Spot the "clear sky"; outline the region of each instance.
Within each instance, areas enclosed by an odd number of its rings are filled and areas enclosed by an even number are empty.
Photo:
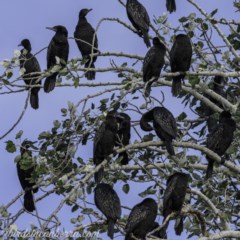
[[[23,38],[27,38],[31,41],[33,53],[47,47],[54,33],[45,28],[57,25],[64,25],[68,29],[69,37],[72,37],[78,20],[79,11],[83,8],[93,8],[93,10],[87,17],[92,26],[96,27],[100,19],[104,17],[117,17],[130,24],[123,6],[116,0],[83,0],[79,1],[73,0],[68,1],[64,0],[44,0],[40,1],[24,0],[7,0],[0,3],[1,12],[0,17],[1,26],[0,31],[1,40],[0,51],[0,60],[9,59],[13,56],[14,49],[21,49],[17,46]],[[23,118],[14,131],[0,142],[1,159],[0,166],[0,204],[6,204],[20,192],[21,188],[17,176],[14,158],[18,153],[12,154],[5,153],[5,141],[15,138],[15,134],[20,130],[24,131],[23,138],[35,140],[40,132],[51,129],[53,120],[61,118],[61,114],[60,109],[67,106],[67,102],[71,101],[75,103],[85,96],[97,90],[86,88],[61,88],[53,89],[55,90],[49,94],[44,93],[42,89],[39,94],[39,110],[33,110],[29,105]],[[115,22],[104,22],[99,29],[98,34],[99,46],[100,52],[126,52],[139,55],[144,56],[147,51],[144,41],[136,35]],[[1,121],[0,136],[2,136],[17,120],[23,110],[27,92],[21,92],[21,93],[1,95],[0,107]],[[216,17],[234,18],[233,12],[232,1],[226,0],[220,0],[203,1],[199,0],[197,1],[208,13],[219,7]],[[177,0],[177,12],[167,16],[173,28],[179,25],[177,19],[183,16],[187,16],[196,10],[185,0]],[[145,6],[148,11],[150,18],[159,16],[166,12],[165,4],[165,0],[141,0],[141,3]],[[181,100],[176,98],[168,98],[165,104],[176,116],[186,110],[181,104]],[[135,190],[130,192],[131,196],[127,197],[119,190],[119,194],[122,198],[122,204],[131,207],[141,200],[137,195],[137,186]],[[51,204],[56,207],[55,198],[50,197],[48,202],[39,203],[38,206],[42,213],[42,216],[47,216]],[[69,40],[70,46],[69,60],[81,56],[74,40]],[[108,81],[117,80],[117,74],[103,74],[97,73],[96,81]],[[46,49],[36,56],[40,63],[42,71],[46,69]],[[96,67],[108,67],[110,64],[109,57],[99,57],[96,63]],[[30,221],[36,222],[29,214],[25,214],[18,223],[21,226],[27,226]],[[81,154],[82,157],[92,157],[92,146],[90,143]],[[19,200],[11,209],[12,213],[21,207]],[[67,206],[61,216],[63,217],[71,209]],[[18,78],[18,67],[13,79]],[[141,63],[135,67],[141,69]],[[0,75],[4,71],[0,66]],[[66,223],[67,228],[72,226],[67,222]],[[152,92],[156,95],[158,88]],[[0,93],[7,91],[1,88]],[[118,59],[119,63],[125,61]],[[153,36],[153,31],[149,33]],[[39,192],[37,196],[42,195]]]

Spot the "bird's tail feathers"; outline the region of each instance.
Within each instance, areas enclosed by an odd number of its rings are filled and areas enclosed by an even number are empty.
[[[114,221],[111,219],[109,219],[108,222],[108,235],[112,240],[114,237]]]
[[[54,89],[55,88],[57,73],[53,73],[52,75],[46,78],[44,85],[44,90],[47,94],[48,93]]]
[[[176,223],[174,227],[176,235],[180,236],[183,231],[183,222],[184,218],[179,218],[181,219],[177,222],[176,220]]]
[[[97,184],[100,183],[103,178],[104,174],[104,169],[102,168],[100,168],[99,171],[94,174],[94,177],[95,181]]]
[[[213,171],[214,161],[212,159],[208,158],[207,161],[208,159],[208,165],[206,173],[206,179],[208,179],[212,177]]]
[[[173,146],[171,140],[166,140],[168,141],[165,141],[166,148],[168,153],[171,155],[175,155],[174,147]]]
[[[182,83],[181,83],[183,78],[185,77],[181,75],[180,75],[178,76],[173,77],[172,88],[172,95],[176,97],[177,96],[178,96],[182,88]]]
[[[147,47],[151,47],[151,45],[148,34],[149,33],[145,32],[143,34],[144,41]]]
[[[96,72],[94,71],[88,71],[85,73],[85,77],[89,80],[95,80],[95,78]],[[86,63],[85,66],[85,68],[95,68],[95,67],[94,63],[91,63],[90,67],[88,63]]]
[[[33,196],[31,191],[26,191],[24,197],[24,205],[25,209],[29,212],[33,212],[35,209],[34,201],[33,200]]]
[[[166,6],[167,10],[171,13],[176,11],[176,5],[175,0],[167,0],[166,2]]]
[[[31,92],[30,99],[30,103],[32,108],[34,109],[38,109],[39,107],[39,102],[38,93],[36,92],[37,93]]]

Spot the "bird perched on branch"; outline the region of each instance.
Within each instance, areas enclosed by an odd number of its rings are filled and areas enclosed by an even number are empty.
[[[117,112],[115,110],[108,112],[108,113],[105,120],[100,126],[98,130],[96,131],[94,139],[93,157],[93,161],[96,166],[102,163],[109,155],[113,153],[114,146],[116,142],[117,133],[118,131]],[[104,172],[104,168],[100,168],[98,172],[95,173],[95,182],[98,183],[102,180]]]
[[[164,219],[163,220],[163,224],[167,216],[173,212],[177,212],[181,211],[183,205],[187,190],[188,187],[189,175],[188,175],[184,173],[176,172],[168,178],[167,182],[167,186],[164,194],[163,201],[163,215]],[[177,235],[181,235],[181,234],[183,230],[183,219],[182,217],[179,223],[175,228],[175,231]],[[168,224],[168,222],[160,231],[160,238],[167,238],[166,229],[167,231]]]
[[[104,183],[101,183],[96,186],[95,191],[94,197],[95,203],[98,209],[105,215],[107,219],[108,229],[108,235],[112,240],[114,237],[114,225],[121,217],[121,205],[120,200],[117,194],[112,187],[108,184]]]
[[[79,18],[78,23],[75,29],[74,36],[75,40],[84,60],[85,58],[85,68],[95,68],[94,64],[97,58],[97,56],[91,57],[91,54],[98,53],[98,41],[96,33],[94,29],[88,21],[87,22],[86,15],[93,9],[82,9],[79,14]],[[88,80],[94,80],[95,78],[95,71],[88,71],[84,74]]]
[[[231,144],[233,140],[234,131],[236,130],[236,123],[232,118],[231,113],[228,111],[223,111],[222,113],[221,111],[219,118],[219,122],[212,131],[208,134],[207,139],[207,148],[208,148],[213,151],[221,157],[223,156]],[[212,177],[214,163],[214,159],[213,159],[209,156],[207,156],[208,164],[207,172],[206,173],[206,177],[207,179]]]
[[[176,5],[175,0],[166,0],[166,6],[167,10],[171,13],[176,11]]]
[[[116,142],[115,146],[123,147],[129,145],[131,134],[131,119],[129,115],[125,113],[119,113],[117,116],[118,128]],[[119,153],[118,158],[122,157],[121,164],[124,165],[128,164],[129,160],[128,154],[126,151],[124,152]]]
[[[177,127],[176,122],[174,117],[170,111],[163,107],[156,107],[151,110],[143,115],[140,121],[140,126],[142,130],[147,131],[151,131],[154,129],[158,137],[165,143],[167,150],[170,155],[175,155],[175,153],[174,149],[172,145],[172,140],[176,138],[177,134]],[[151,120],[153,123],[153,128],[149,123]]]
[[[29,39],[23,39],[19,45],[17,46],[21,46],[24,48],[21,50],[20,61],[20,69],[24,68],[26,70],[25,71],[22,77],[26,85],[41,85],[41,80],[39,80],[41,69],[38,61],[35,56],[31,53],[32,48]],[[40,89],[40,87],[33,87],[31,88],[30,101],[31,106],[34,110],[39,108],[39,100],[38,93]]]
[[[216,93],[221,96],[225,98],[227,97],[227,95],[224,89],[225,82],[225,78],[220,76],[215,76],[213,80],[212,87],[211,89]],[[207,118],[208,133],[209,132],[210,132],[214,129],[218,122],[218,120],[211,116],[214,112],[210,107],[201,102],[201,107],[203,108],[204,114]],[[208,96],[205,93],[205,97],[206,97],[212,102],[220,108],[224,108],[223,107],[222,103],[218,101],[213,98]]]
[[[184,72],[189,70],[191,62],[192,54],[192,48],[191,44],[190,39],[187,35],[181,34],[180,34],[176,36],[175,40],[170,52],[170,60],[171,70],[173,73],[178,72]],[[178,96],[181,90],[181,83],[183,79],[184,81],[185,75],[186,74],[181,74],[173,77],[172,90],[173,97],[174,96]]]
[[[127,0],[126,6],[127,14],[128,17],[135,29],[136,29],[139,36],[144,38],[144,41],[147,47],[149,47],[151,46],[148,34],[150,22],[149,16],[144,6],[136,0]]]
[[[153,45],[147,53],[144,59],[143,64],[143,80],[146,84],[144,96],[145,95],[147,98],[150,94],[151,88],[151,84],[159,78],[161,71],[162,68],[164,64],[165,63],[164,58],[166,51],[166,47],[160,41],[156,36],[154,39],[153,37]]]
[[[54,66],[58,64],[62,67],[66,66],[68,59],[69,49],[69,45],[67,37],[68,37],[68,32],[66,28],[63,26],[60,25],[52,27],[47,27],[47,29],[51,30],[55,32],[56,32],[51,41],[48,47],[47,54],[47,69],[49,70]],[[55,72],[46,78],[44,85],[44,91],[48,93],[54,89],[55,88],[56,78],[59,72]]]
[[[34,164],[32,158],[32,153],[29,149],[30,145],[31,147],[32,142],[25,140],[25,142],[24,140],[20,149],[21,157],[19,161],[17,163],[17,172],[19,180],[23,190],[25,191],[24,198],[24,207],[27,211],[32,212],[36,209],[35,208],[33,197],[33,193],[36,193],[38,190],[38,188],[32,188],[36,183],[36,182],[32,180],[32,175],[34,171]]]
[[[125,240],[130,240],[134,239],[130,236],[133,234],[136,238],[141,239],[145,239],[146,234],[151,230],[155,221],[157,214],[158,207],[156,201],[151,198],[147,198],[142,201],[142,202],[138,204],[133,207],[127,220],[127,223],[125,229],[126,233]]]

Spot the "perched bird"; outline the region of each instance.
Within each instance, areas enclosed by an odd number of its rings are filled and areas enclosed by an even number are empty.
[[[149,233],[152,228],[156,218],[157,214],[158,208],[157,204],[155,200],[151,198],[147,198],[142,201],[142,202],[138,204],[133,207],[128,218],[127,223],[125,229],[126,233],[125,240],[130,240],[134,239],[130,236],[133,234],[136,238],[142,239],[145,239],[146,234]]]
[[[168,178],[167,182],[167,186],[164,194],[163,201],[163,214],[164,220],[163,218],[163,223],[170,213],[175,212],[181,211],[183,205],[187,190],[188,186],[189,175],[184,173],[176,172]],[[183,229],[183,219],[182,217],[178,226],[176,226],[175,230],[178,235],[180,235]],[[160,238],[167,238],[166,230],[168,226],[168,224],[167,224],[159,231]]]
[[[32,174],[34,171],[34,166],[32,160],[32,153],[29,149],[30,145],[31,142],[30,142],[26,140],[23,142],[20,150],[21,156],[20,160],[17,163],[17,172],[20,183],[22,187],[25,192],[24,197],[24,207],[27,211],[32,212],[35,210],[35,207],[33,199],[33,193],[35,193],[39,190],[36,188],[32,189],[32,187],[37,184],[32,180],[29,178],[32,178]],[[26,169],[26,162],[29,165]]]
[[[121,218],[121,205],[120,200],[117,194],[112,187],[108,184],[104,183],[101,183],[96,186],[95,191],[94,197],[95,203],[98,209],[106,216],[108,225],[108,235],[112,240],[114,237],[114,225],[117,221],[117,220]]]
[[[175,0],[166,0],[166,6],[167,10],[171,13],[176,11],[176,5]]]
[[[51,41],[48,47],[47,54],[47,68],[48,70],[57,64],[61,65],[62,67],[66,66],[68,60],[69,50],[69,45],[67,37],[68,37],[68,32],[66,28],[63,26],[59,25],[51,28],[47,26],[47,29],[51,30],[55,32],[56,32]],[[54,72],[54,73],[47,77],[44,84],[44,91],[48,93],[54,89],[55,88],[56,78],[58,74],[58,72]],[[59,60],[60,58],[60,62],[58,62]]]
[[[41,81],[37,81],[40,76],[41,69],[38,61],[34,55],[32,55],[31,50],[32,50],[30,41],[27,39],[23,39],[19,45],[17,46],[21,46],[24,48],[21,50],[20,61],[20,69],[24,68],[26,70],[25,71],[22,77],[26,85],[41,85]],[[30,102],[31,106],[34,110],[39,108],[39,102],[38,93],[40,89],[40,87],[33,87],[32,89],[31,87]],[[32,73],[36,73],[37,74],[32,74]]]
[[[153,45],[147,53],[144,59],[143,64],[143,80],[146,84],[145,96],[148,97],[150,94],[151,88],[151,84],[159,78],[161,71],[162,68],[164,64],[165,63],[164,58],[166,51],[166,47],[160,41],[156,36],[154,39],[153,37]]]
[[[131,119],[129,115],[125,113],[119,113],[117,118],[118,124],[118,128],[116,141],[115,146],[123,147],[129,145],[131,134]],[[119,153],[118,158],[122,157],[121,164],[124,165],[128,164],[129,160],[128,153],[126,152],[121,152],[123,153]]]
[[[189,70],[191,62],[192,54],[192,48],[191,44],[190,39],[187,35],[181,34],[180,34],[176,36],[175,40],[170,52],[170,60],[171,70],[173,73],[176,72],[184,72]],[[172,90],[172,92],[173,96],[177,96],[180,92],[181,88],[181,81],[184,80],[185,74],[180,74],[180,75],[173,77]]]
[[[136,0],[127,0],[126,6],[127,14],[128,17],[135,29],[136,29],[139,36],[144,38],[144,41],[147,47],[149,47],[151,46],[148,34],[150,22],[149,16],[144,6]]]
[[[213,151],[221,157],[224,155],[228,148],[231,144],[233,140],[234,131],[236,130],[236,122],[232,119],[231,114],[229,111],[223,111],[222,113],[221,111],[219,118],[219,122],[212,131],[208,134],[207,139],[207,148],[208,148]],[[214,160],[211,157],[207,156],[208,164],[208,166],[206,174],[206,179],[211,178],[213,171]]]
[[[175,155],[175,153],[174,149],[172,145],[172,140],[176,138],[177,134],[177,127],[176,122],[174,117],[170,111],[163,107],[154,107],[153,109],[143,115],[140,121],[140,126],[142,130],[147,131],[151,131],[154,129],[158,137],[165,143],[167,150],[170,155]],[[153,127],[148,123],[153,120]]]
[[[225,78],[220,76],[215,76],[213,80],[212,89],[214,92],[225,98],[227,97],[227,95],[224,89],[225,82]],[[204,104],[201,104],[204,110],[204,113],[207,118],[208,133],[209,132],[210,132],[214,129],[217,124],[218,120],[214,118],[210,115],[214,114],[214,112],[211,108]],[[222,103],[209,96],[204,96],[210,99],[209,100],[219,107],[222,108],[223,108]]]
[[[87,22],[86,15],[93,9],[82,9],[79,14],[79,18],[78,23],[75,29],[74,36],[75,40],[83,58],[84,58],[88,61],[85,62],[85,68],[95,68],[94,64],[98,56],[90,57],[91,53],[98,53],[98,41],[96,33],[94,29],[88,21]],[[86,71],[85,75],[88,80],[94,80],[95,78],[95,71]]]
[[[116,140],[118,128],[118,124],[116,116],[117,116],[117,112],[114,110],[109,112],[108,113],[105,120],[102,124],[101,124],[99,128],[96,132],[94,139],[93,157],[93,161],[96,166],[102,163],[104,159],[106,159],[109,155],[113,153],[113,151]],[[95,182],[98,183],[102,180],[104,172],[104,168],[100,168],[98,172],[95,173]]]

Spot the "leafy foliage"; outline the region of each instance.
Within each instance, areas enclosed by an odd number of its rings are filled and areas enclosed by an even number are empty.
[[[94,82],[84,81],[84,69],[83,65],[86,59],[70,59],[66,68],[61,70],[58,85],[64,85],[65,81],[75,88],[84,88],[93,87],[98,90],[82,98],[76,103],[68,102],[67,106],[60,109],[61,117],[53,122],[52,128],[39,133],[38,138],[34,139],[30,148],[37,165],[32,177],[39,180],[37,184],[41,187],[41,196],[35,199],[36,205],[41,201],[47,201],[48,196],[57,194],[61,201],[49,209],[49,215],[45,221],[37,215],[45,229],[57,229],[61,224],[56,220],[60,210],[66,205],[71,207],[71,211],[74,215],[70,221],[73,227],[74,231],[82,234],[84,231],[106,233],[107,229],[104,217],[98,212],[89,199],[92,195],[95,187],[93,176],[95,169],[92,160],[92,143],[95,131],[105,118],[107,112],[114,109],[120,112],[125,112],[132,116],[132,134],[131,143],[127,151],[131,160],[130,165],[122,166],[118,163],[122,160],[117,159],[119,148],[116,148],[109,164],[105,164],[105,181],[115,185],[124,197],[131,198],[132,191],[138,191],[138,196],[144,198],[149,196],[158,200],[160,208],[157,215],[161,216],[162,198],[168,176],[177,171],[181,171],[189,173],[191,177],[189,192],[191,196],[191,202],[187,210],[183,209],[182,214],[187,216],[184,226],[187,232],[188,238],[196,238],[231,229],[237,232],[240,217],[239,213],[240,205],[239,175],[240,171],[239,158],[239,150],[240,130],[236,130],[234,142],[228,150],[225,157],[232,168],[227,164],[221,165],[217,156],[213,179],[206,181],[204,179],[206,168],[205,156],[198,152],[193,144],[204,146],[207,134],[206,119],[201,103],[203,100],[214,112],[213,117],[217,119],[220,111],[214,103],[208,101],[212,97],[222,103],[223,109],[231,111],[238,125],[240,121],[239,98],[239,58],[237,52],[240,48],[239,31],[239,23],[224,19],[218,19],[218,9],[214,9],[209,15],[192,13],[179,19],[179,26],[173,29],[165,14],[153,20],[154,24],[152,29],[164,43],[171,45],[174,37],[180,32],[188,34],[191,39],[194,53],[190,72],[186,76],[183,90],[177,100],[182,103],[183,108],[176,118],[179,131],[175,146],[177,154],[173,157],[168,155],[164,146],[154,132],[144,133],[140,130],[139,121],[143,113],[155,106],[168,104],[172,75],[167,64],[158,81],[153,86],[154,90],[149,99],[144,99],[142,75],[140,67],[144,56],[140,56],[123,53],[109,53],[99,52],[104,57],[116,57],[109,60],[110,64],[101,68],[96,68],[97,74],[111,73],[118,80],[109,82]],[[13,89],[18,88],[14,81],[22,78],[14,75],[14,69],[18,67],[19,61],[19,56],[16,51],[13,59],[1,62],[5,72],[1,77],[1,92],[5,91],[3,86]],[[15,221],[9,222],[9,215],[13,220],[17,214],[20,219],[24,211],[15,214],[9,209],[20,196],[18,196],[7,205],[0,206],[0,227],[5,230]],[[227,99],[211,94],[212,80],[215,75],[224,76],[228,79],[225,88]],[[15,133],[15,139],[6,141],[6,152],[15,153],[23,141],[24,129]],[[124,228],[129,210],[117,224],[116,230],[120,235],[124,235]],[[29,156],[24,156],[23,169],[28,167]],[[41,79],[45,78],[50,72],[42,72]],[[121,24],[120,20],[108,19],[116,24]],[[84,157],[83,151],[89,151],[88,158]],[[201,228],[201,224],[206,225],[207,233]],[[199,218],[192,214],[192,210],[197,211]],[[239,11],[239,4],[235,1],[234,6]],[[217,30],[224,25],[224,33]],[[198,10],[202,8],[193,4]],[[193,2],[189,1],[182,4],[188,4]],[[39,225],[32,228],[40,229]],[[186,142],[192,145],[186,147]],[[159,223],[163,219],[158,217]],[[124,25],[130,31],[132,29]],[[204,222],[199,221],[200,217]]]

